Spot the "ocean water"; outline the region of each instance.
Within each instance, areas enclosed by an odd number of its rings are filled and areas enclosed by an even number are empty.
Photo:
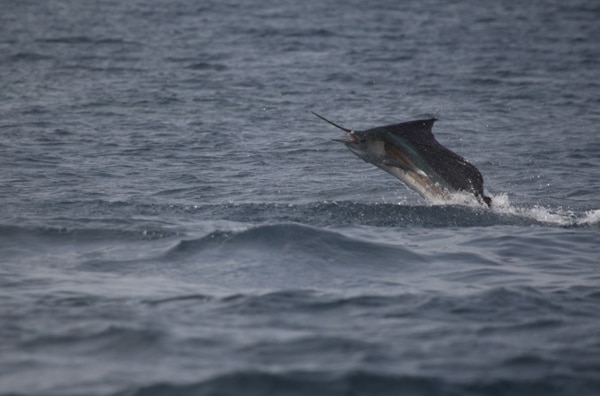
[[[0,0],[0,395],[596,395],[600,387],[600,5],[594,1],[424,1],[116,1]],[[439,118],[433,130],[440,142],[477,165],[495,202],[491,210],[458,200],[452,205],[430,205],[391,176],[357,158],[338,142],[341,132],[311,115],[312,110],[350,128],[361,129],[428,116]]]

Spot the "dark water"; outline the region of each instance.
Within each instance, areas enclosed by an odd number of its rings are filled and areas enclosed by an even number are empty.
[[[0,1],[0,395],[594,395],[600,388],[600,23],[600,7],[597,1],[482,2],[314,1]],[[440,142],[471,160],[482,172],[495,205],[492,210],[465,205],[431,206],[389,175],[359,160],[333,139],[341,133],[309,114],[312,110],[357,130],[431,114],[439,119],[433,130]]]

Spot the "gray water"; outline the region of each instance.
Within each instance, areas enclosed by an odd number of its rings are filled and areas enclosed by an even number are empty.
[[[536,395],[597,394],[600,384],[600,177],[600,7],[596,1],[483,2],[471,1],[250,1],[0,1],[0,395]],[[310,114],[312,110],[355,130],[428,116],[439,118],[433,129],[438,140],[479,167],[494,203],[491,210],[472,204],[431,205],[383,171],[359,160],[342,145],[331,141],[342,133]]]

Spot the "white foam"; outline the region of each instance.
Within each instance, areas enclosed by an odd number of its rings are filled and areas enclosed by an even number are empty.
[[[591,225],[600,224],[600,209],[592,210],[581,213],[561,208],[550,208],[539,205],[535,205],[530,208],[522,207],[512,204],[509,199],[507,194],[504,193],[496,195],[492,195],[492,210],[497,213],[511,215],[528,218],[543,223],[562,226]]]
[[[593,225],[600,224],[600,209],[596,209],[594,210],[586,211],[581,219],[579,224],[584,225]]]
[[[581,212],[565,209],[561,207],[555,208],[546,207],[541,205],[535,205],[532,207],[521,207],[510,202],[508,194],[504,193],[495,194],[488,194],[492,199],[491,209],[494,213],[519,217],[532,220],[541,223],[560,226],[589,226],[600,225],[600,209],[597,209]],[[465,192],[454,192],[443,197],[433,196],[428,199],[429,204],[435,206],[441,206],[452,205],[465,206],[476,209],[488,209],[487,205],[480,201],[472,194]],[[400,204],[407,204],[406,200],[398,202]]]
[[[487,208],[487,205],[477,199],[473,194],[466,192],[452,192],[447,197],[439,201],[439,204],[446,205],[455,205],[466,206],[476,208]],[[434,202],[434,204],[438,204],[438,202]]]

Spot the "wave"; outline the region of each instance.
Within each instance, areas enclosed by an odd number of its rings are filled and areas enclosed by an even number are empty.
[[[527,328],[559,327],[567,324],[563,315],[586,315],[592,317],[598,314],[597,302],[599,294],[596,287],[571,287],[555,292],[548,292],[538,288],[526,286],[514,286],[510,287],[484,287],[480,290],[450,295],[446,293],[432,293],[418,290],[411,292],[398,292],[398,289],[392,289],[387,293],[380,291],[372,293],[348,290],[335,292],[312,289],[286,289],[263,292],[259,291],[231,294],[182,294],[156,299],[143,300],[146,305],[163,306],[168,310],[211,303],[221,313],[229,313],[253,315],[291,312],[315,315],[337,312],[341,309],[351,310],[357,314],[361,312],[368,313],[371,318],[421,318],[442,317],[448,315],[458,318],[464,323],[470,323],[482,332],[503,331],[510,329],[521,330]],[[523,317],[518,312],[531,312],[529,316]],[[496,319],[489,322],[490,316]]]
[[[32,62],[39,61],[52,60],[55,58],[52,56],[47,54],[35,52],[18,52],[6,58],[10,61],[25,61]]]
[[[491,209],[485,208],[473,201],[463,201],[459,196],[453,205],[411,205],[391,203],[344,201],[329,201],[302,203],[245,203],[225,202],[217,204],[188,204],[91,200],[56,203],[46,210],[40,209],[25,218],[21,215],[10,222],[18,229],[26,229],[35,233],[91,235],[95,233],[106,236],[122,234],[122,238],[163,238],[172,236],[175,230],[182,230],[181,226],[211,222],[231,222],[258,225],[264,224],[295,223],[314,227],[365,226],[401,228],[412,227],[439,228],[509,226],[545,226],[565,228],[576,227],[600,227],[600,209],[579,210],[538,206],[522,206],[511,203],[505,193],[493,196],[493,205]],[[0,223],[0,234],[13,232],[6,229]]]
[[[153,240],[169,238],[179,234],[173,230],[157,227],[150,227],[138,226],[127,224],[120,227],[110,226],[91,227],[87,228],[82,224],[78,226],[67,227],[45,226],[28,225],[18,226],[6,224],[0,224],[0,238],[11,239],[27,239],[56,241],[57,240],[79,242],[88,242],[109,240],[126,241],[136,241]]]
[[[482,378],[478,380],[462,381],[423,375],[400,374],[359,370],[337,371],[332,368],[330,372],[292,371],[237,371],[218,375],[204,381],[184,384],[162,382],[134,387],[112,394],[116,396],[194,395],[261,395],[270,394],[299,395],[315,394],[324,395],[396,395],[400,394],[423,395],[476,395],[483,394],[504,395],[517,394],[540,395],[568,394],[570,390],[577,389],[579,394],[594,394],[600,382],[575,373],[550,375],[541,376],[535,379],[505,378]]]
[[[40,43],[63,44],[92,44],[96,45],[101,44],[123,44],[129,42],[125,40],[120,38],[101,38],[101,39],[90,36],[85,36],[67,36],[51,37],[39,39],[35,40]]]
[[[395,263],[399,261],[412,262],[423,262],[422,258],[407,247],[376,242],[349,237],[338,232],[292,223],[288,224],[261,225],[237,231],[214,231],[201,238],[181,241],[166,252],[161,260],[167,261],[180,260],[209,252],[218,256],[225,255],[231,258],[237,254],[243,256],[244,260],[250,260],[254,254],[262,260],[267,260],[271,254],[286,258],[285,264],[296,263],[308,265],[313,265],[317,260],[333,265],[337,263],[348,264],[352,263],[369,262],[371,266],[379,264],[386,265],[392,256]],[[310,260],[305,259],[310,256]]]
[[[43,249],[56,243],[76,244],[115,243],[122,245],[132,242],[163,241],[152,249],[154,256],[145,259],[171,261],[177,258],[192,258],[206,252],[218,257],[249,252],[268,260],[267,251],[294,261],[325,261],[357,263],[362,260],[384,264],[387,259],[415,263],[450,259],[455,252],[443,251],[425,256],[410,245],[411,238],[404,238],[402,229],[411,227],[445,229],[476,227],[511,226],[527,227],[536,226],[566,228],[597,228],[600,224],[600,209],[581,212],[540,207],[521,207],[511,204],[505,196],[495,196],[493,210],[477,206],[449,205],[416,206],[380,203],[338,202],[316,202],[304,204],[250,203],[241,204],[227,203],[212,205],[160,205],[103,201],[67,203],[55,208],[48,218],[20,220],[16,218],[0,226],[0,244],[10,248],[20,244],[32,249]],[[374,229],[360,228],[365,227],[381,227],[390,231],[383,235]],[[497,242],[492,239],[478,241],[484,245]],[[479,255],[471,261],[488,262]],[[147,250],[136,245],[132,251]],[[540,227],[540,232],[554,232]],[[459,252],[464,255],[470,252]]]
[[[216,205],[202,205],[191,207],[190,212],[197,212],[210,217],[243,222],[294,222],[319,226],[351,224],[384,227],[474,227],[505,225],[512,226],[532,226],[530,225],[569,227],[594,226],[600,225],[600,209],[579,212],[560,208],[550,208],[541,206],[523,207],[511,203],[505,195],[494,196],[494,204],[492,209],[484,208],[476,202],[466,204],[459,196],[454,205],[427,205],[419,206],[385,203],[367,203],[347,201],[335,202],[318,202],[306,204],[268,204],[252,203],[242,204],[228,203]]]
[[[454,387],[434,378],[411,376],[389,375],[357,371],[348,373],[298,371],[282,372],[239,371],[215,376],[205,381],[188,384],[174,384],[166,382],[148,385],[113,394],[119,396],[188,395],[257,395],[274,394],[297,395],[317,394],[324,395],[374,394],[381,395],[397,395],[400,389],[409,390],[409,394],[445,394]]]

